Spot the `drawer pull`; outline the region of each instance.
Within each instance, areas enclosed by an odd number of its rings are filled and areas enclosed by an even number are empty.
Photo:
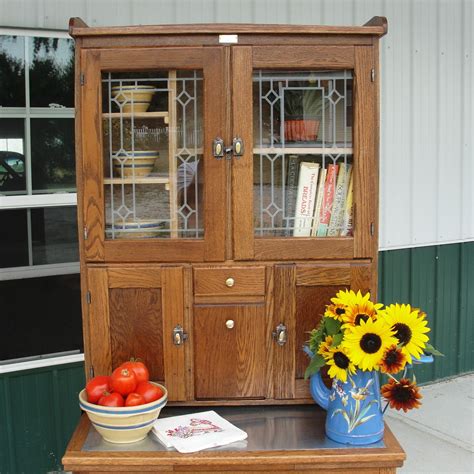
[[[228,329],[233,329],[235,324],[233,320],[227,320],[225,324]]]
[[[225,282],[226,286],[230,288],[234,286],[235,282],[235,280],[234,279],[230,277],[231,278],[227,278]]]

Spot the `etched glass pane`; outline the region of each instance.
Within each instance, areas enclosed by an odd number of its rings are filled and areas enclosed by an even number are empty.
[[[353,160],[352,137],[352,71],[306,71],[286,72],[258,70],[253,77],[254,151],[254,224],[256,237],[330,237],[352,235],[352,170]]]
[[[131,73],[104,73],[103,79],[104,174],[106,205],[106,237],[110,239],[133,238],[204,238],[202,196],[203,178],[202,155],[202,96],[203,82],[201,71],[177,71],[173,70],[139,74]]]

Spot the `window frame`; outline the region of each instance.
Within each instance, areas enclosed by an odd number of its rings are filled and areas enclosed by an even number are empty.
[[[0,281],[72,274],[79,274],[80,270],[79,262],[68,262],[56,264],[33,265],[32,240],[31,209],[37,208],[77,206],[77,191],[53,193],[33,193],[32,181],[31,140],[31,119],[75,119],[75,107],[30,107],[30,91],[29,70],[31,61],[29,48],[33,37],[68,39],[73,41],[67,31],[16,28],[0,27],[0,36],[13,36],[24,37],[25,85],[25,107],[0,107],[0,119],[22,119],[24,123],[24,147],[26,182],[26,194],[18,195],[0,195],[0,211],[26,209],[27,215],[29,266],[0,268]],[[75,349],[65,352],[27,357],[16,359],[0,364],[0,374],[57,365],[84,361],[84,354]]]

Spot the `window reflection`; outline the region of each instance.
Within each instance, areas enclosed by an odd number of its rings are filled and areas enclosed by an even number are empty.
[[[25,77],[24,38],[16,36],[0,36],[0,106],[5,107],[25,107]]]
[[[0,194],[7,195],[26,193],[25,162],[24,149],[24,119],[0,119]]]
[[[67,39],[34,37],[30,39],[29,45],[30,57],[30,65],[29,69],[30,81],[30,101],[32,107],[74,107],[74,41]]]

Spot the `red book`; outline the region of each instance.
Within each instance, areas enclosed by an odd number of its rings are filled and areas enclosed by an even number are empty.
[[[317,232],[317,236],[326,236],[327,234],[329,224],[334,200],[335,188],[337,173],[338,169],[338,165],[330,164],[327,168],[327,175],[324,190],[323,202],[322,204],[319,224]]]

